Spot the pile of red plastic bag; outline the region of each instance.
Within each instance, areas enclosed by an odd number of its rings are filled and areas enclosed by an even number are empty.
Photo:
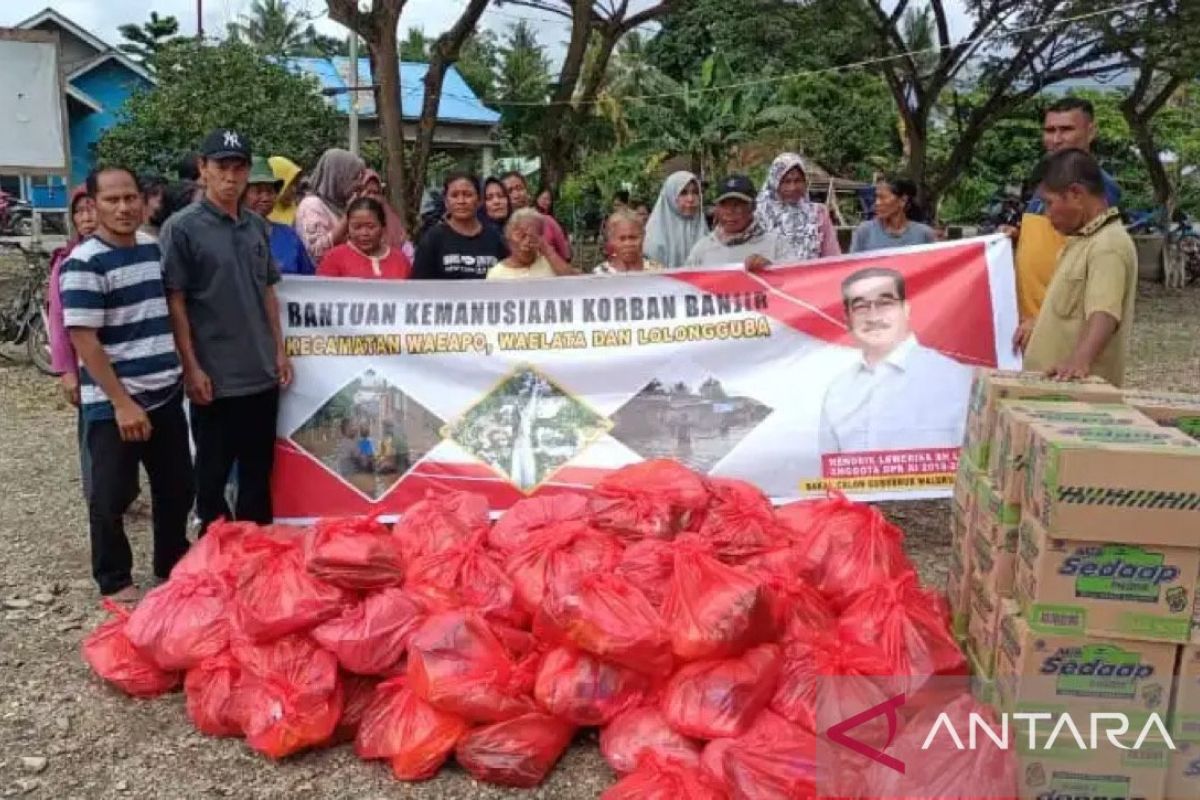
[[[112,618],[86,637],[83,655],[97,674],[129,695],[148,698],[183,687],[189,718],[206,735],[239,737],[270,758],[351,741],[359,757],[387,761],[399,780],[429,779],[450,757],[480,781],[527,788],[541,783],[581,728],[599,728],[602,754],[620,777],[606,798],[789,798],[810,796],[816,780],[817,680],[828,675],[918,676],[965,673],[965,661],[949,630],[945,601],[922,588],[902,549],[902,533],[876,509],[838,496],[777,508],[751,484],[701,477],[672,461],[650,461],[619,470],[585,494],[522,500],[492,525],[484,498],[466,493],[435,494],[414,505],[390,528],[372,519],[325,519],[308,529],[219,522],[189,551],[170,577],[130,612],[109,603]]]

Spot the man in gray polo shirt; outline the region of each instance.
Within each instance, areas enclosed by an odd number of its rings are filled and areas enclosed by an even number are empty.
[[[200,160],[205,189],[204,198],[171,217],[161,231],[160,241],[171,322],[183,367],[185,387],[191,403],[192,432],[196,448],[197,513],[203,530],[220,517],[264,523],[272,522],[270,486],[280,388],[289,386],[293,372],[285,353],[274,286],[281,278],[270,252],[268,222],[240,205],[249,177],[251,154],[249,141],[238,130],[217,129],[204,140]],[[237,508],[231,513],[225,498],[225,485],[235,462],[238,466]]]

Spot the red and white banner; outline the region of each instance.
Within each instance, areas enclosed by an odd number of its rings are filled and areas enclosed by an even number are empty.
[[[1019,367],[1010,345],[1017,321],[1010,243],[1002,236],[827,259],[753,274],[734,268],[619,277],[584,277],[515,282],[397,282],[287,278],[279,288],[286,344],[295,368],[295,382],[282,399],[273,487],[276,516],[284,519],[400,511],[433,488],[481,492],[498,511],[529,495],[579,491],[623,465],[655,457],[674,458],[708,475],[749,480],[781,503],[837,486],[859,500],[946,497],[953,481],[973,367]]]

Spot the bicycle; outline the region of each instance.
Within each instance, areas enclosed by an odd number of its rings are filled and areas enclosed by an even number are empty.
[[[17,245],[7,245],[12,249],[20,250],[28,267],[27,273],[20,278],[16,294],[6,306],[0,307],[0,343],[20,345],[24,343],[29,360],[38,370],[48,375],[52,374],[49,337],[47,319],[48,313],[46,289],[49,275],[49,262],[45,257]],[[0,356],[9,357],[0,352]]]

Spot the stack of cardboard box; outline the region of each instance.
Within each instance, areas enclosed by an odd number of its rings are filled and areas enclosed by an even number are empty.
[[[1055,384],[1034,376],[992,372],[980,374],[974,386],[951,521],[954,546],[948,592],[981,692],[1007,712],[1068,712],[1085,724],[1092,712],[1124,712],[1134,739],[1152,713],[1169,721],[1180,748],[1173,753],[1153,738],[1133,752],[1113,747],[1080,754],[1073,739],[1025,754],[1021,775],[1023,796],[1200,797],[1200,644],[1190,644],[1200,571],[1200,442],[1200,396],[1121,392],[1101,382]]]

